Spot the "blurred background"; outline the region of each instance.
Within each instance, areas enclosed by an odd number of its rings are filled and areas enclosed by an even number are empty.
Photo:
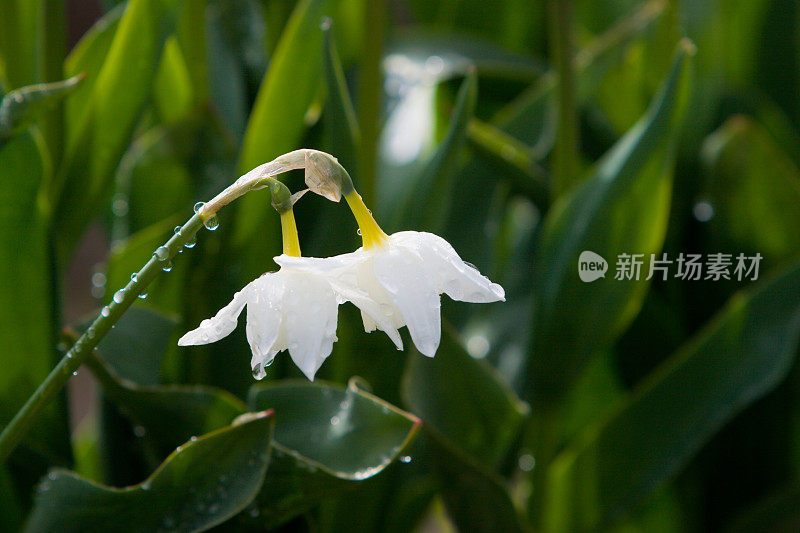
[[[76,88],[0,116],[1,289],[5,376],[0,377],[0,424],[6,424],[86,325],[203,200],[208,200],[244,172],[295,148],[316,148],[337,156],[385,231],[433,231],[506,291],[507,302],[480,306],[442,299],[443,342],[433,361],[418,354],[404,329],[404,353],[381,334],[365,334],[356,308],[340,307],[337,343],[314,383],[288,392],[296,412],[282,421],[278,407],[274,449],[291,450],[290,436],[310,447],[268,467],[258,495],[226,493],[194,515],[157,522],[163,530],[414,531],[796,531],[800,526],[800,377],[795,360],[800,324],[800,6],[795,0],[391,0],[200,0],[58,1],[0,0],[0,95],[24,86],[87,74]],[[43,496],[41,481],[54,466],[74,470],[81,478],[117,488],[141,483],[187,437],[226,427],[244,409],[274,407],[257,392],[302,376],[283,352],[255,389],[243,326],[218,344],[178,349],[176,338],[227,303],[236,291],[275,265],[280,249],[280,224],[265,190],[250,194],[221,211],[219,229],[199,232],[196,243],[173,261],[99,347],[110,374],[82,368],[0,473],[0,529],[48,530],[58,524],[101,531],[112,517],[64,485]],[[295,207],[303,255],[321,257],[354,251],[361,242],[347,207],[308,194]],[[356,387],[412,414],[406,419],[357,418],[357,436],[341,436],[326,423],[315,427],[302,399],[329,386],[338,394]],[[729,253],[728,278],[680,279],[678,257]],[[587,283],[579,280],[578,256],[589,249],[609,261],[606,277]],[[615,280],[619,254],[644,254],[640,277]],[[652,254],[670,261],[668,275],[647,276]],[[736,276],[738,255],[759,259],[757,272]],[[304,188],[302,171],[283,176],[293,192]],[[183,506],[177,489],[159,496],[172,508]],[[193,399],[174,399],[175,386],[192,386]],[[133,512],[150,504],[135,496],[121,506]],[[403,425],[416,416],[423,421],[419,434]],[[390,432],[404,445],[383,446]],[[195,471],[215,471],[210,460]]]

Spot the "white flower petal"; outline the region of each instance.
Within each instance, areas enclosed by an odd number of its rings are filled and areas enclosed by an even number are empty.
[[[289,271],[281,271],[286,273],[288,289],[283,300],[284,323],[288,348],[293,361],[312,382],[317,371],[331,352],[333,343],[336,339],[336,329],[339,303],[329,283],[322,277]]]
[[[247,302],[250,290],[248,285],[241,291],[237,292],[230,303],[218,311],[216,315],[209,319],[204,319],[197,328],[184,334],[178,341],[178,345],[182,346],[208,344],[219,340],[227,336],[236,328],[238,317]]]
[[[265,367],[271,363],[280,348],[277,342],[280,333],[282,319],[281,302],[285,289],[284,284],[285,278],[280,271],[263,275],[249,284],[250,294],[248,301],[246,334],[253,354],[251,361],[251,367],[255,376],[259,379],[263,377]]]
[[[355,265],[368,259],[369,253],[360,248],[353,252],[325,258],[307,257],[296,257],[284,255],[274,257],[274,261],[283,268],[322,275],[327,275],[336,271],[336,275],[341,275],[340,269],[350,269]]]
[[[437,289],[433,281],[428,275],[420,259],[402,248],[393,247],[374,255],[374,272],[376,277],[402,315],[414,343],[420,352],[430,357],[434,356],[439,344],[441,334],[440,301]]]
[[[505,294],[503,288],[498,284],[492,282],[471,265],[464,262],[448,242],[435,234],[423,232],[400,232],[392,235],[392,242],[400,246],[413,250],[421,256],[428,271],[435,279],[438,290],[448,295],[454,300],[476,303],[486,303],[505,300]]]
[[[351,302],[361,310],[362,318],[365,327],[365,331],[370,332],[377,328],[385,332],[400,351],[403,347],[401,336],[394,324],[392,318],[394,311],[394,306],[381,305],[364,292],[354,287],[343,284],[334,280],[330,280],[332,286],[338,295],[340,295],[343,299]]]

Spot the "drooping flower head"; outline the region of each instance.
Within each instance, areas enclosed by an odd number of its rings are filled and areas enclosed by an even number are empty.
[[[263,274],[235,294],[232,301],[211,318],[203,320],[197,328],[185,334],[177,343],[182,346],[205,344],[215,342],[230,334],[236,327],[239,315],[247,307],[246,335],[252,351],[251,367],[255,378],[261,380],[278,352],[286,349],[298,367],[311,381],[330,352],[335,341],[339,305],[349,300],[359,307],[364,315],[390,329],[389,319],[382,312],[379,305],[356,287],[323,272],[315,272],[302,268],[308,259],[300,257],[300,247],[292,207],[292,199],[287,188],[273,179],[270,187],[273,197],[273,206],[281,213],[284,253],[276,259],[281,266],[280,270]],[[290,259],[300,268],[282,265],[284,261]]]
[[[230,303],[179,340],[180,345],[206,344],[223,338],[235,329],[240,313],[247,307],[247,338],[253,353],[251,364],[254,376],[260,380],[278,352],[286,349],[297,366],[311,381],[330,352],[335,341],[339,305],[349,301],[359,307],[366,332],[382,329],[400,350],[402,342],[398,329],[407,325],[414,344],[425,356],[434,356],[441,338],[440,294],[446,294],[455,300],[480,303],[504,300],[504,290],[461,259],[449,243],[432,233],[408,231],[387,235],[378,225],[354,187],[347,171],[330,155],[314,150],[297,150],[251,170],[204,206],[201,215],[210,218],[221,207],[250,190],[269,187],[273,197],[273,205],[281,216],[284,253],[275,259],[281,269],[261,276],[236,293]],[[303,193],[292,196],[286,187],[271,176],[300,167],[305,169],[305,180],[310,190],[336,202],[344,196],[358,223],[364,245],[354,252],[327,258],[302,258],[292,206]]]
[[[324,259],[312,259],[299,262],[290,257],[277,258],[278,264],[308,272],[324,273],[361,290],[378,303],[393,326],[389,329],[362,311],[365,331],[383,330],[394,340],[399,337],[396,329],[407,325],[414,344],[421,353],[431,357],[435,354],[441,338],[440,294],[446,294],[452,299],[466,302],[485,303],[506,300],[503,288],[482,275],[476,268],[462,260],[450,244],[434,233],[406,231],[388,235],[381,229],[357,192],[347,171],[330,155],[320,152],[314,152],[308,156],[317,169],[316,180],[329,183],[328,191],[339,187],[357,221],[362,239],[362,247],[351,253]]]

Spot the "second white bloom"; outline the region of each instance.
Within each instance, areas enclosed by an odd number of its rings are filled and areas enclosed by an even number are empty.
[[[374,313],[367,313],[362,306],[362,316],[366,332],[377,328],[387,333],[399,349],[403,347],[397,329],[407,324],[413,342],[422,354],[433,357],[441,339],[440,294],[446,294],[455,300],[478,303],[485,303],[505,300],[504,288],[492,282],[471,265],[463,261],[449,243],[437,235],[424,232],[405,231],[389,235],[384,245],[368,249],[360,248],[352,253],[322,259],[281,256],[275,260],[282,266],[326,276],[346,285],[357,287],[381,306],[380,320],[376,320]]]

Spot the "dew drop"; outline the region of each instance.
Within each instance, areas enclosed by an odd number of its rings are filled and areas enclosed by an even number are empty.
[[[105,286],[107,281],[107,278],[105,274],[101,272],[95,272],[91,277],[91,282],[94,287],[101,288]]]
[[[57,477],[56,473],[54,472],[50,472],[47,477],[52,481],[55,481]]]
[[[112,202],[111,210],[114,215],[118,217],[123,217],[127,215],[129,211],[129,204],[127,200],[123,197],[117,196]]]
[[[146,491],[151,489],[149,481],[144,481],[140,486],[141,489]]]
[[[192,236],[191,236],[184,245],[185,248],[189,249],[193,248],[196,244],[197,240],[196,238],[196,234]]]
[[[193,209],[194,213],[198,213],[203,207],[205,205],[204,202],[198,202],[194,205]]]
[[[713,205],[708,201],[703,200],[696,203],[693,207],[693,214],[696,219],[700,222],[708,222],[714,218],[715,212]]]
[[[199,439],[198,438],[197,436],[191,436],[189,440],[191,441],[189,442],[195,442]]]
[[[108,307],[106,305],[105,308],[104,306],[100,312],[100,313],[102,317],[108,317],[110,313],[110,311]]]
[[[330,420],[330,424],[334,426],[339,424],[340,422],[340,420],[338,416],[332,416]]]
[[[179,225],[174,227],[174,234],[179,235],[181,232],[181,226]]]
[[[171,261],[169,261],[163,265],[162,270],[165,272],[169,272],[171,271],[173,266]]]
[[[399,458],[400,462],[407,464],[411,462],[412,460],[411,456],[406,455]]]
[[[524,472],[529,472],[533,470],[535,466],[535,458],[530,454],[521,454],[518,460],[518,468]]]
[[[219,223],[216,217],[217,216],[212,216],[212,217],[204,221],[204,225],[209,231],[213,231],[215,230],[219,227]]]
[[[252,367],[252,374],[254,378],[254,379],[259,380],[263,379],[265,377],[266,373],[261,363],[258,363]]]
[[[138,275],[137,273],[133,273],[132,275],[131,273],[131,281],[135,282],[134,283],[138,282]]]
[[[78,371],[73,371],[72,374],[72,376],[76,376],[78,375]]]
[[[95,335],[95,331],[93,327],[91,327],[86,331],[86,335],[88,339],[93,339]]]
[[[145,292],[143,292],[138,295],[139,300],[140,299],[144,299],[143,300],[147,298],[148,294]]]
[[[357,228],[357,233],[360,237],[362,234],[362,232],[360,228],[358,230]]]
[[[113,297],[113,301],[118,304],[120,304],[124,301],[125,293],[124,289],[121,289],[115,293]]]
[[[168,259],[169,257],[169,251],[167,247],[162,245],[157,248],[154,254],[154,255],[158,261],[164,261]]]

